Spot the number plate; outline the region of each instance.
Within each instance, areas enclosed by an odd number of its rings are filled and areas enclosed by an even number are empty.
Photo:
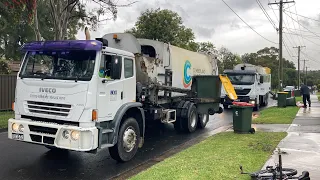
[[[12,135],[12,139],[19,140],[24,140],[24,135],[22,134],[17,134],[13,133]]]

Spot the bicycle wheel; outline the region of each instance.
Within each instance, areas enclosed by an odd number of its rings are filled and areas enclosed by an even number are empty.
[[[273,178],[274,177],[274,173],[276,173],[276,178],[280,178],[280,172],[277,171],[272,169],[273,170],[261,170],[254,173],[251,173],[250,175],[252,179],[253,180],[268,180]],[[289,176],[293,176],[297,174],[297,170],[290,168],[282,168],[282,176],[284,177]]]

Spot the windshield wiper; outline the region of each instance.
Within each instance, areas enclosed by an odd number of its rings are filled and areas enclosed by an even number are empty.
[[[79,78],[79,75],[76,75],[75,82],[77,82]]]
[[[46,74],[44,74],[41,76],[41,80],[47,79],[50,78],[52,78]]]

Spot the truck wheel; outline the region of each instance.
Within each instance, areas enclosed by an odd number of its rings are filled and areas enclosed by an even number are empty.
[[[224,110],[225,109],[228,109],[228,105],[223,105]]]
[[[198,115],[197,110],[194,104],[189,102],[187,107],[188,111],[187,116],[186,118],[182,118],[182,120],[183,130],[188,133],[191,133],[195,131],[197,127],[198,121]]]
[[[268,106],[269,97],[268,93],[266,96],[265,105],[266,106]]]
[[[198,128],[200,129],[204,129],[206,126],[209,120],[209,114],[198,114],[198,122],[199,120],[198,124]]]
[[[181,111],[183,107],[186,102],[184,101],[180,101],[176,109],[177,110],[176,113],[176,121],[174,123],[174,127],[177,132],[181,132],[183,131],[181,117],[182,119],[181,112]]]
[[[134,118],[130,117],[125,120],[122,124],[120,128],[117,140],[117,142],[114,146],[109,148],[109,152],[111,157],[119,162],[125,162],[131,160],[135,155],[138,149],[140,137],[140,131],[138,123]]]
[[[268,106],[268,97],[267,95],[265,102],[264,101],[264,106]]]
[[[259,105],[260,104],[256,104],[254,108],[253,107],[253,111],[259,111],[260,108]]]

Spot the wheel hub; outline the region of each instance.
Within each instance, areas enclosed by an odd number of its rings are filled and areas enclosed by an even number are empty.
[[[125,131],[123,137],[123,147],[126,152],[131,152],[134,148],[135,147],[137,138],[135,137],[137,136],[135,132],[132,127],[128,127]]]
[[[207,121],[207,114],[202,114],[202,120],[201,120],[203,123],[204,125]]]
[[[190,118],[191,122],[190,125],[192,126],[190,127],[195,127],[197,119],[196,113],[194,111],[191,116],[191,120]]]

